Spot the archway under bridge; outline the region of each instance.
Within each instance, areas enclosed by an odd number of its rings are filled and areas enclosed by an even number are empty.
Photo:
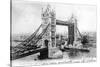
[[[68,41],[67,45],[71,44],[72,45],[73,45],[73,41],[74,43],[76,36],[75,38],[75,34],[77,34],[77,31],[75,31],[75,25],[77,24],[67,21],[56,20],[56,25],[67,26],[68,28],[68,35],[67,33],[68,37]]]

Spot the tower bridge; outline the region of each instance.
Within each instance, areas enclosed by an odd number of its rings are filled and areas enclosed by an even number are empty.
[[[55,51],[58,50],[56,43],[56,25],[59,25],[68,26],[68,44],[67,42],[66,46],[70,45],[74,46],[74,43],[77,41],[78,33],[79,32],[77,26],[77,21],[76,19],[72,17],[70,20],[71,21],[64,21],[56,19],[56,15],[54,10],[52,10],[48,5],[47,8],[44,12],[43,10],[41,15],[42,19],[42,23],[36,31],[30,36],[21,43],[13,48],[13,50],[12,48],[13,52],[11,52],[11,58],[12,60],[27,56],[33,54],[38,53],[39,51],[40,55],[40,59],[41,57],[44,58],[53,58],[53,53],[57,52]],[[39,35],[38,33],[41,28],[42,28],[42,31]],[[88,50],[86,49],[78,49],[80,50]],[[69,49],[68,47],[63,50],[66,50],[68,48]],[[75,48],[77,49],[79,48]]]

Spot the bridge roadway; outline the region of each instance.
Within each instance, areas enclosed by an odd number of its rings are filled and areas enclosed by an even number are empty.
[[[63,48],[59,48],[63,51],[70,51],[75,50],[73,51],[77,50],[75,51],[86,52],[90,52],[90,49],[88,48],[82,48],[70,47],[66,46],[62,49]]]
[[[56,24],[59,25],[69,26],[70,24],[74,24],[72,23],[67,21],[57,20],[56,19]]]
[[[15,53],[14,55],[12,54],[11,60],[19,59],[20,58],[28,56],[33,54],[40,53],[40,56],[44,56],[48,55],[48,48],[44,47],[46,48],[39,48],[34,50],[33,48],[29,49],[31,50],[25,51],[24,52],[17,55]]]

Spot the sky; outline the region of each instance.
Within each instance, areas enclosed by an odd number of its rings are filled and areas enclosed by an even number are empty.
[[[12,0],[12,34],[17,34],[28,33],[32,33],[39,27],[42,22],[41,16],[42,8],[45,8],[49,3],[51,6],[51,8],[55,10],[56,14],[56,19],[63,20],[63,21],[67,21],[72,15],[73,14],[77,19],[78,27],[81,33],[82,32],[95,32],[96,30],[96,6],[90,5],[80,5],[76,4],[56,3],[51,3],[35,2],[31,1],[17,0]],[[56,28],[56,32],[59,33],[64,33],[68,31],[68,28],[65,26],[58,26],[57,24]]]

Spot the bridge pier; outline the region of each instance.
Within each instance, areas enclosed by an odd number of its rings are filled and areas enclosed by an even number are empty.
[[[45,59],[49,58],[48,57],[48,48],[46,49],[45,50],[40,52],[40,56],[37,57],[41,60],[44,59]]]

